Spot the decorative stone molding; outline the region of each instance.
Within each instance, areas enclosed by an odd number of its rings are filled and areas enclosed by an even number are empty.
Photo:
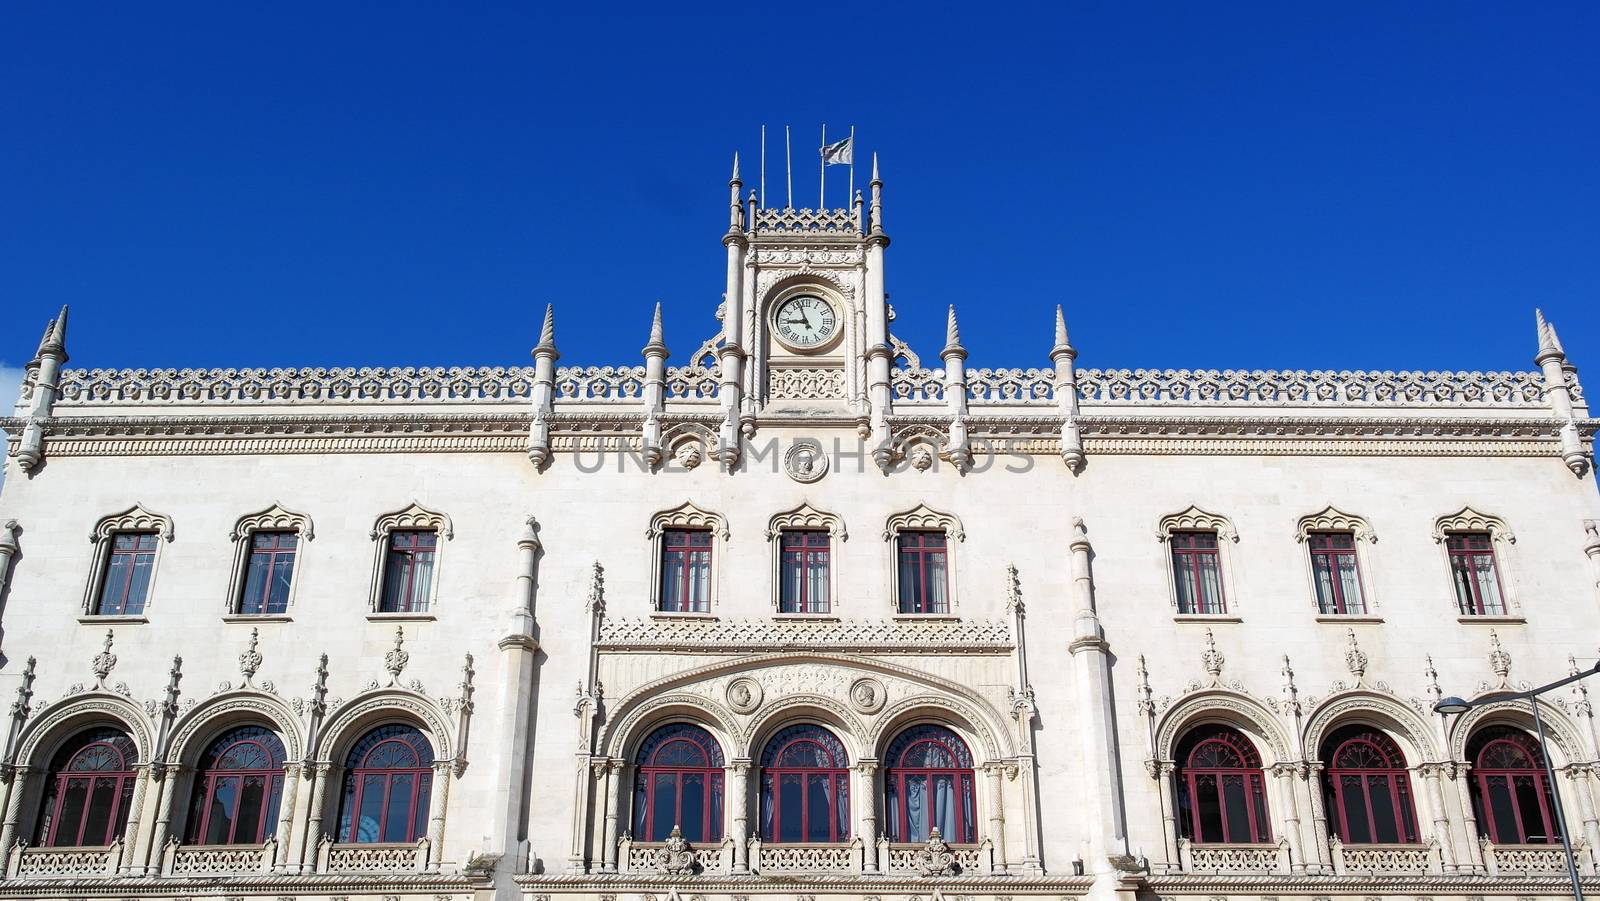
[[[1480,728],[1497,723],[1509,725],[1532,734],[1536,728],[1525,701],[1495,701],[1474,707],[1457,717],[1449,725],[1449,747],[1452,760],[1463,766],[1469,765],[1466,748],[1472,735]],[[1544,701],[1537,701],[1551,747],[1559,753],[1551,759],[1552,766],[1558,769],[1573,761],[1581,761],[1586,756],[1580,731],[1557,705]],[[1474,698],[1475,703],[1483,699]]]
[[[1438,543],[1443,543],[1451,532],[1488,532],[1496,542],[1516,543],[1515,537],[1503,519],[1492,515],[1479,513],[1469,506],[1464,506],[1461,510],[1453,514],[1439,517],[1434,523],[1433,538]]]
[[[826,475],[830,466],[827,454],[819,441],[807,438],[795,441],[784,454],[783,461],[784,471],[791,479],[803,484],[815,483]]]
[[[1296,522],[1296,541],[1304,543],[1312,532],[1351,532],[1357,541],[1372,543],[1377,541],[1376,534],[1368,520],[1358,515],[1345,513],[1330,505],[1320,512],[1303,516]]]
[[[1391,694],[1370,687],[1337,692],[1320,701],[1312,711],[1305,725],[1301,751],[1304,760],[1319,759],[1322,741],[1338,727],[1351,722],[1362,722],[1376,727],[1400,741],[1408,762],[1414,765],[1439,759],[1440,749],[1432,728],[1415,709]]]
[[[817,509],[807,501],[792,509],[775,515],[770,519],[765,535],[770,542],[787,529],[826,530],[831,537],[841,540],[847,540],[847,531],[843,520],[835,514]]]
[[[114,534],[130,532],[151,532],[159,536],[146,591],[144,610],[148,611],[153,605],[155,598],[156,577],[159,572],[163,547],[175,539],[174,525],[170,516],[149,510],[139,503],[119,513],[110,515],[98,520],[88,536],[94,547],[91,564],[80,609],[83,615],[95,615],[114,544],[110,539]]]
[[[1237,532],[1232,523],[1226,516],[1210,513],[1196,506],[1192,506],[1185,510],[1165,516],[1158,521],[1156,534],[1157,540],[1164,543],[1170,540],[1172,533],[1176,531],[1214,531],[1219,538],[1235,543],[1239,540]]]
[[[421,729],[433,745],[436,763],[454,761],[458,752],[452,741],[453,729],[438,702],[419,691],[407,688],[391,687],[370,689],[332,709],[312,752],[319,763],[342,763],[342,754],[370,728],[384,721],[407,721]]]
[[[257,513],[242,517],[237,521],[229,535],[229,541],[237,543],[257,531],[295,531],[303,541],[311,541],[314,537],[313,523],[309,516],[291,511],[276,503],[268,508]]]
[[[1240,728],[1261,746],[1265,765],[1296,760],[1291,743],[1276,715],[1259,701],[1234,689],[1210,688],[1194,692],[1182,698],[1161,716],[1154,733],[1154,751],[1157,761],[1171,761],[1177,740],[1192,727],[1209,722],[1225,722]]]
[[[838,367],[774,367],[769,368],[768,397],[774,400],[843,400],[846,394],[845,371]]]
[[[725,691],[725,695],[728,705],[736,714],[751,714],[761,705],[764,693],[759,681],[749,678],[740,678],[730,681]]]
[[[384,515],[378,518],[369,534],[370,538],[375,541],[385,537],[395,530],[432,530],[438,532],[442,539],[453,540],[453,526],[449,515],[429,510],[414,502],[407,507]]]
[[[848,693],[851,706],[859,713],[871,715],[880,712],[887,702],[887,692],[881,680],[870,677],[862,677],[852,682]]]
[[[951,542],[964,542],[965,533],[959,518],[953,514],[937,511],[922,503],[914,508],[889,517],[882,532],[882,538],[886,541],[893,539],[901,530],[942,531]]]
[[[164,762],[172,766],[196,766],[210,740],[226,726],[246,722],[270,726],[284,744],[288,761],[302,760],[305,752],[298,718],[280,697],[258,689],[241,689],[205,700],[185,713],[173,727]]]
[[[106,690],[92,689],[86,692],[71,695],[55,702],[41,705],[36,717],[25,726],[18,740],[16,760],[19,765],[47,767],[49,762],[41,752],[53,753],[55,745],[70,734],[93,725],[112,724],[125,729],[134,741],[139,761],[149,761],[154,753],[153,738],[155,731],[140,706],[127,698]]]
[[[702,509],[690,502],[686,502],[677,507],[653,514],[646,532],[646,538],[657,539],[666,528],[688,528],[709,529],[717,537],[726,541],[730,535],[726,518],[721,514]]]
[[[800,648],[807,651],[892,652],[930,651],[959,654],[1008,654],[1016,647],[1010,626],[1006,621],[944,620],[899,621],[889,620],[774,620],[766,619],[666,620],[607,618],[602,622],[596,646],[603,650],[620,653],[674,652],[695,653],[742,653]]]
[[[176,537],[171,517],[147,509],[139,502],[126,510],[100,519],[95,525],[89,536],[91,543],[99,544],[115,533],[135,531],[142,532],[155,532],[166,542],[171,542]]]

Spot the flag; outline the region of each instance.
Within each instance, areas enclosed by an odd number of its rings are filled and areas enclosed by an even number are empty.
[[[822,147],[821,152],[824,165],[835,165],[840,164],[853,165],[853,153],[852,138],[845,139]]]

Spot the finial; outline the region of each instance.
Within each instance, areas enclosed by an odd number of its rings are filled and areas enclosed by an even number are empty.
[[[93,657],[91,663],[92,671],[96,677],[98,687],[104,688],[104,681],[115,666],[118,659],[112,651],[114,640],[114,630],[107,629],[101,652]]]
[[[1438,675],[1430,654],[1425,656],[1424,676],[1427,681],[1426,691],[1432,701],[1437,702],[1442,698],[1442,689],[1438,681]]]
[[[667,356],[668,352],[664,342],[662,315],[662,304],[658,301],[655,305],[650,332],[649,340],[643,351],[647,355],[657,351],[663,357]]]
[[[541,352],[547,352],[553,356],[556,356],[553,304],[548,304],[543,319],[539,343],[533,350],[534,357],[539,356]]]
[[[57,317],[51,320],[37,351],[37,356],[42,356],[47,353],[54,353],[65,357],[65,348],[67,325],[68,307],[64,305]]]
[[[384,655],[385,666],[390,675],[390,686],[397,684],[400,675],[409,661],[409,654],[403,648],[404,638],[403,627],[397,626],[395,632],[394,647]]]
[[[1206,649],[1202,652],[1202,661],[1204,669],[1211,676],[1214,683],[1220,683],[1222,670],[1225,663],[1225,657],[1216,647],[1212,630],[1206,629],[1205,634]]]
[[[1541,309],[1536,308],[1536,322],[1539,344],[1535,362],[1540,365],[1545,358],[1553,356],[1564,357],[1564,350],[1553,326],[1544,316]]]
[[[587,600],[587,611],[603,616],[604,610],[604,566],[596,559],[591,566],[591,575]]]
[[[1344,655],[1347,668],[1356,678],[1358,683],[1364,678],[1368,663],[1368,657],[1359,647],[1354,629],[1347,629],[1347,647]]]
[[[739,154],[736,150],[733,155],[733,161],[731,182],[740,182]]]
[[[871,181],[876,182],[881,181],[879,173],[878,157],[876,152],[874,152],[872,158],[872,170]]]
[[[1512,662],[1509,653],[1504,650],[1498,637],[1497,631],[1491,629],[1490,636],[1491,651],[1488,656],[1492,671],[1499,680],[1499,688],[1505,688],[1509,686],[1509,674]]]
[[[244,678],[245,685],[249,685],[264,659],[258,650],[258,640],[259,630],[253,627],[249,639],[247,649],[238,656],[240,671]]]
[[[948,307],[947,320],[947,339],[945,347],[941,352],[941,356],[948,358],[955,355],[965,359],[966,352],[961,342],[955,308],[953,304]]]
[[[1282,664],[1280,672],[1283,678],[1282,691],[1283,696],[1280,706],[1284,716],[1300,716],[1302,709],[1298,697],[1298,690],[1295,680],[1295,674],[1288,654],[1283,654],[1282,659]]]
[[[1156,712],[1146,664],[1145,655],[1138,655],[1136,672],[1138,697],[1138,706],[1141,712],[1151,716]]]
[[[1007,567],[1007,612],[1025,616],[1025,606],[1023,601],[1020,583],[1019,571],[1014,563],[1009,563]]]

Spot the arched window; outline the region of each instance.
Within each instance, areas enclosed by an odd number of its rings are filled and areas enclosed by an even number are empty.
[[[1321,758],[1326,767],[1324,789],[1328,809],[1332,811],[1337,833],[1344,843],[1414,843],[1418,841],[1413,802],[1404,756],[1393,740],[1378,730],[1363,726],[1351,726],[1337,731],[1324,741]]]
[[[244,726],[225,733],[208,748],[199,764],[188,826],[188,841],[192,844],[221,845],[257,845],[275,833],[284,780],[285,749],[281,740],[271,730],[258,726]]]
[[[392,723],[372,730],[358,741],[347,757],[339,824],[339,841],[343,843],[410,843],[425,834],[435,755],[426,737],[413,726]]]
[[[633,835],[640,841],[664,841],[675,826],[681,827],[683,837],[692,843],[720,842],[723,831],[723,756],[720,746],[705,729],[692,724],[678,723],[660,727],[645,740],[637,756]]]
[[[804,724],[786,727],[768,742],[761,759],[762,840],[769,842],[845,842],[851,834],[849,819],[848,759],[843,745],[836,736],[819,726]]]
[[[1213,725],[1198,728],[1188,733],[1178,747],[1177,800],[1181,834],[1192,841],[1203,843],[1262,843],[1272,841],[1260,757],[1253,744],[1236,730],[1225,726]]]
[[[886,819],[887,835],[890,841],[923,843],[929,839],[930,828],[936,827],[945,841],[956,843],[976,843],[976,825],[973,760],[967,745],[951,729],[935,725],[918,725],[903,732],[889,745],[885,777]]]
[[[1549,784],[1544,769],[1544,756],[1536,740],[1521,730],[1505,726],[1494,726],[1477,732],[1467,750],[1473,765],[1471,788],[1480,832],[1496,844],[1546,844],[1560,841],[1561,826],[1554,816]]]
[[[130,804],[136,778],[134,767],[136,748],[130,737],[118,728],[100,727],[78,733],[59,750],[52,761],[37,836],[39,845],[57,847],[109,845],[123,834],[129,814]]]

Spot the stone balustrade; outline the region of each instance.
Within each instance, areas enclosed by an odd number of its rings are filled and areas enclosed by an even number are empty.
[[[780,844],[764,843],[756,838],[751,840],[749,855],[754,872],[761,875],[792,874],[860,874],[863,869],[863,845],[859,838],[846,843],[818,844]]]
[[[120,841],[108,847],[44,847],[30,848],[14,843],[8,856],[6,871],[9,878],[29,879],[44,878],[75,878],[115,875],[123,848]]]
[[[1197,844],[1185,838],[1178,841],[1181,871],[1190,874],[1241,875],[1288,875],[1290,871],[1289,850],[1286,839],[1275,843]]]
[[[1484,838],[1481,843],[1485,866],[1490,877],[1566,875],[1567,867],[1564,850],[1560,844],[1513,844],[1497,845]],[[1596,866],[1592,850],[1587,841],[1580,841],[1573,850],[1579,874],[1592,876],[1596,874]]]
[[[1437,875],[1442,873],[1440,849],[1436,841],[1420,844],[1344,844],[1335,836],[1330,842],[1332,864],[1335,875]]]
[[[641,874],[659,874],[663,872],[659,856],[666,846],[664,842],[638,842],[625,835],[619,842],[618,866],[622,872]],[[725,875],[731,873],[733,861],[733,840],[725,837],[721,842],[703,845],[690,845],[689,850],[694,860],[694,875]]]
[[[201,845],[185,846],[174,842],[167,845],[162,854],[160,873],[165,876],[209,876],[247,874],[263,874],[271,872],[278,846],[274,838],[261,845]]]
[[[429,840],[425,837],[412,844],[396,843],[371,843],[337,844],[325,839],[318,847],[315,872],[342,874],[428,872],[430,863]]]

